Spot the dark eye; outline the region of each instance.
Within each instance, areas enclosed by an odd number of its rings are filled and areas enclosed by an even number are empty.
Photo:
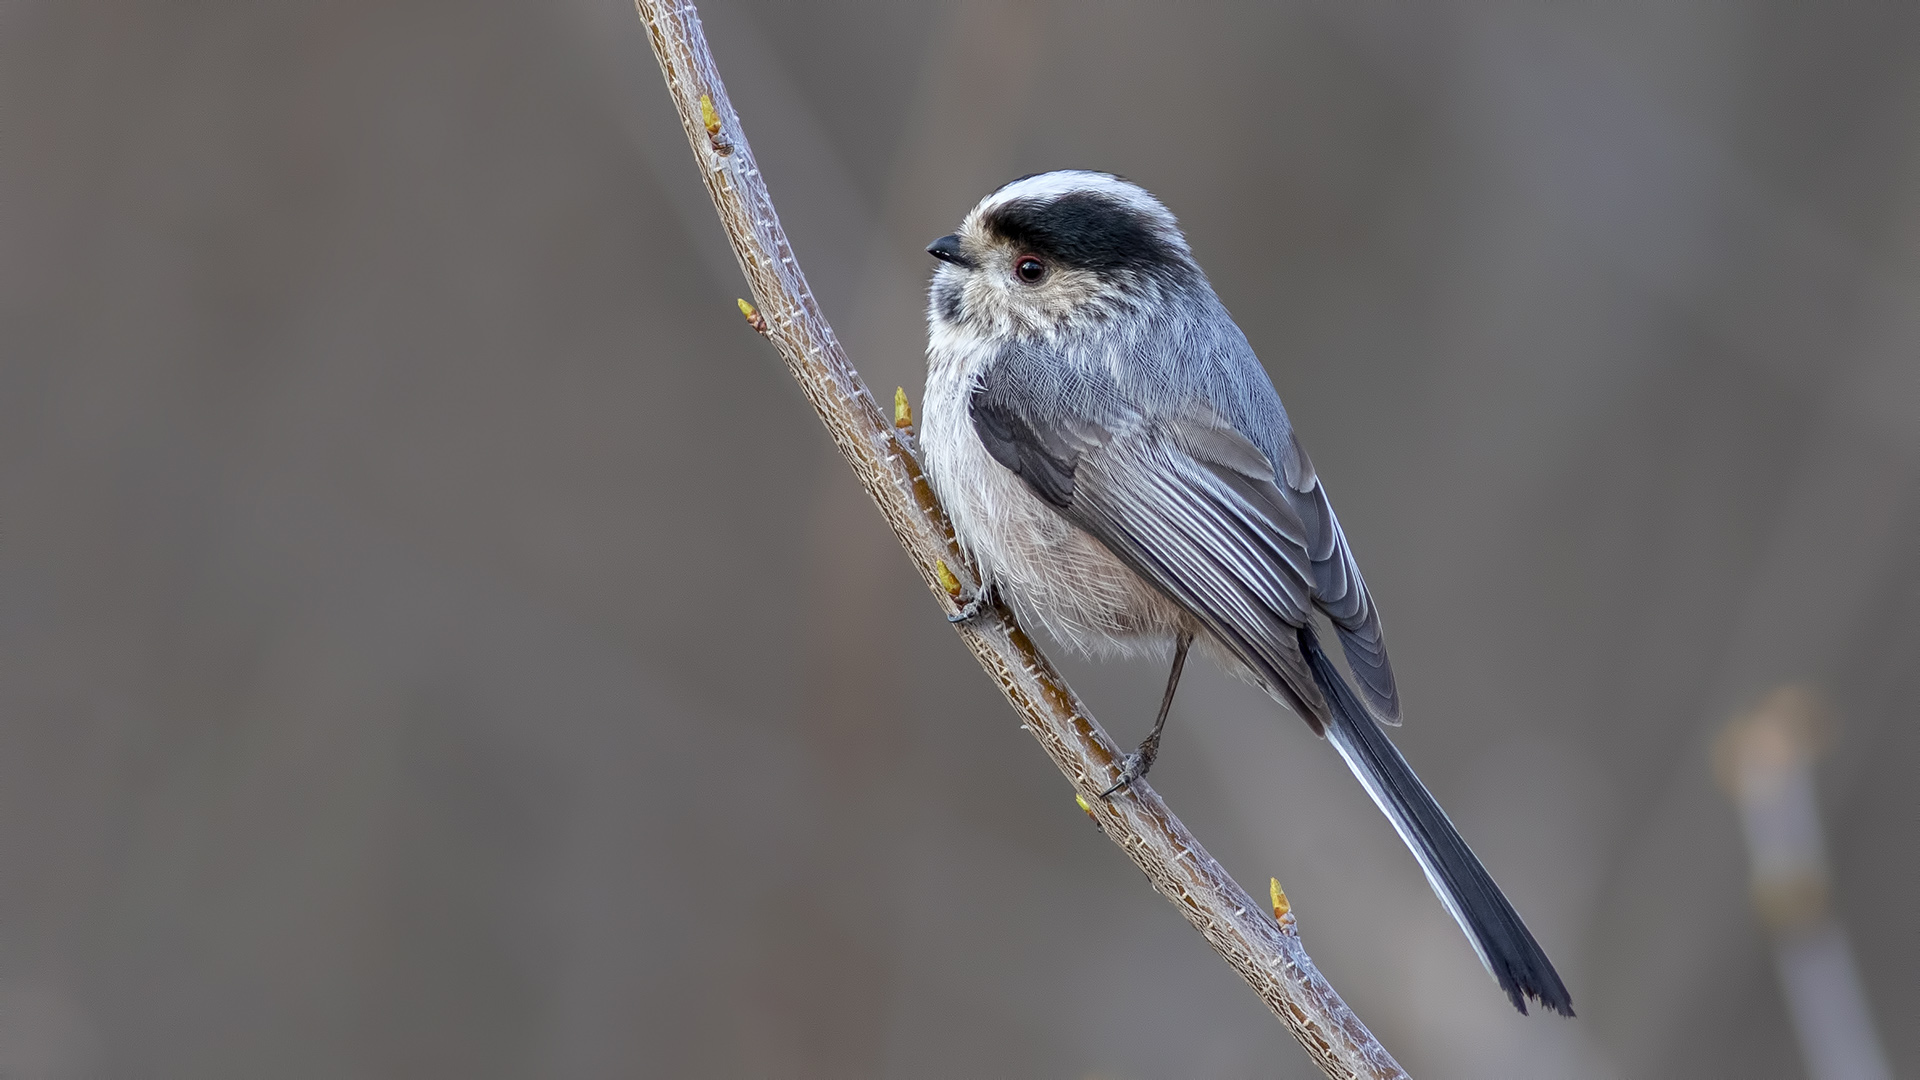
[[[1016,274],[1021,281],[1031,284],[1037,282],[1045,275],[1046,265],[1035,256],[1021,256],[1016,262],[1015,267]]]

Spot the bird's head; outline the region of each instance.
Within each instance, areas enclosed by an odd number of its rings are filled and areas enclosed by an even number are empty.
[[[1146,306],[1201,278],[1172,212],[1145,190],[1115,175],[1083,171],[1057,171],[1020,178],[990,194],[971,210],[956,233],[936,239],[926,250],[939,261],[930,290],[929,317],[936,329],[967,330],[986,335],[1059,333],[1090,326]]]

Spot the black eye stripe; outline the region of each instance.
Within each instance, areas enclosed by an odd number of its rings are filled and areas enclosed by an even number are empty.
[[[1189,269],[1190,263],[1139,211],[1113,198],[1093,192],[1074,192],[1052,200],[1018,199],[995,208],[983,218],[985,228],[1020,251],[1031,253],[1055,265],[1101,272],[1126,271],[1169,273]]]

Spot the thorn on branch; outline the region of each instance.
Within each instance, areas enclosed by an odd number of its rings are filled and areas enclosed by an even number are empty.
[[[736,300],[740,311],[750,326],[755,330],[763,335],[768,333],[768,325],[764,317],[753,304],[744,298]]]

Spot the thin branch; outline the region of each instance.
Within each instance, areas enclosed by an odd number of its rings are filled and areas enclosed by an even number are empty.
[[[1097,797],[1119,777],[1120,753],[1054,668],[1010,617],[996,606],[958,631],[1060,771],[1070,780],[1091,817],[1257,992],[1330,1078],[1402,1078],[1406,1075],[1314,967],[1275,884],[1276,917],[1239,887],[1142,780],[1109,801]],[[771,339],[864,487],[876,502],[929,587],[949,611],[958,610],[942,570],[967,567],[948,522],[903,434],[884,414],[851,364],[808,288],[731,105],[691,2],[636,0],[701,173],[759,309],[741,305],[750,323]]]

